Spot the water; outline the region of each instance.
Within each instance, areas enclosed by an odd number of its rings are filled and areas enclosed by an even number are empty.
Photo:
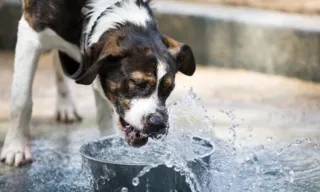
[[[90,175],[86,175],[82,170],[82,161],[79,152],[79,147],[83,142],[87,142],[93,139],[97,138],[97,132],[92,129],[76,130],[76,128],[72,127],[75,130],[64,130],[64,128],[60,128],[63,132],[68,133],[64,135],[58,134],[53,134],[33,140],[32,145],[32,152],[34,157],[34,161],[31,165],[16,169],[6,167],[0,164],[0,192],[19,192],[23,191],[42,192],[44,191],[49,192],[70,192],[74,191],[89,192],[91,191],[91,183]]]
[[[138,154],[132,154],[135,162],[146,164],[144,158],[148,157],[151,163],[144,168],[141,172],[131,177],[129,182],[131,186],[136,187],[147,184],[142,181],[143,176],[151,171],[161,163],[173,168],[182,174],[186,175],[187,180],[194,192],[295,192],[320,192],[320,143],[308,137],[295,139],[290,142],[282,142],[271,136],[265,135],[263,144],[247,146],[239,142],[239,131],[244,130],[248,133],[245,140],[249,142],[254,136],[255,127],[245,127],[241,126],[242,119],[238,119],[236,112],[232,109],[224,109],[219,112],[225,114],[230,120],[231,124],[229,128],[230,140],[218,140],[214,134],[214,123],[207,116],[206,109],[199,105],[199,100],[192,91],[182,98],[173,102],[169,105],[171,129],[168,137],[163,141],[151,141],[149,147],[157,143],[164,149],[154,153],[149,152],[142,158],[136,158],[144,153],[139,149],[135,149]],[[103,170],[106,174],[98,180],[93,179],[89,170],[87,161],[80,158],[79,148],[82,144],[97,138],[95,129],[85,129],[77,130],[73,127],[64,130],[59,127],[60,132],[65,132],[61,135],[49,134],[32,141],[32,148],[35,160],[31,165],[18,170],[13,169],[5,170],[0,166],[0,192],[31,191],[35,192],[50,191],[66,192],[73,191],[91,191],[91,186],[99,182],[108,182],[116,177],[106,166]],[[186,159],[197,156],[197,152],[184,151],[186,142],[190,141],[191,136],[199,136],[211,139],[214,144],[214,152],[211,156],[210,164],[203,163],[201,170],[202,174],[199,179],[197,172],[186,164]],[[119,191],[128,192],[129,186],[123,186]],[[121,157],[121,149],[118,158],[127,158],[127,153]],[[157,154],[161,156],[160,161],[152,156]],[[172,147],[167,144],[174,144]],[[163,157],[167,157],[163,162]],[[129,159],[121,159],[127,161]]]
[[[101,161],[117,164],[142,165],[165,164],[170,164],[176,152],[179,151],[179,158],[181,158],[190,161],[194,160],[194,159],[209,153],[213,150],[212,146],[208,147],[206,142],[195,140],[185,135],[181,135],[182,138],[180,140],[176,140],[166,139],[162,141],[158,141],[150,140],[148,144],[140,148],[133,148],[129,146],[125,140],[121,137],[115,137],[112,141],[110,140],[99,141],[94,143],[89,146],[95,150],[87,150],[87,154],[92,157]],[[170,148],[170,151],[167,149]]]
[[[267,144],[248,147],[237,142],[237,132],[240,128],[239,121],[232,109],[224,110],[220,111],[229,117],[231,124],[229,131],[231,139],[222,141],[215,138],[214,132],[214,124],[207,115],[205,108],[199,105],[199,98],[190,90],[184,97],[178,100],[174,101],[169,105],[170,129],[168,136],[161,141],[155,141],[151,140],[147,145],[141,148],[135,149],[129,147],[120,140],[114,142],[112,148],[107,148],[103,150],[98,150],[96,154],[91,154],[102,160],[127,164],[141,164],[146,165],[144,169],[132,179],[132,186],[144,185],[138,180],[154,168],[164,163],[169,168],[173,167],[175,171],[179,172],[186,177],[186,181],[193,192],[219,192],[230,191],[235,192],[252,191],[256,192],[283,191],[289,192],[300,191],[315,192],[320,190],[320,153],[319,143],[308,138],[294,140],[290,143],[282,143],[270,136],[265,137]],[[201,176],[194,170],[188,166],[188,161],[195,159],[199,156],[199,152],[205,153],[209,150],[191,142],[193,137],[205,137],[214,143],[214,152],[211,156],[211,160],[210,164],[202,163]],[[247,139],[252,138],[253,127],[248,127],[248,132]]]

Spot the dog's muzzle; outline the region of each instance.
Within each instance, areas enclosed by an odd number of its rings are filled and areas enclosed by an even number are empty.
[[[146,116],[145,121],[146,123],[144,129],[144,133],[146,133],[149,137],[157,139],[158,138],[166,134],[168,130],[168,117],[166,109],[161,111],[158,111],[155,113]]]

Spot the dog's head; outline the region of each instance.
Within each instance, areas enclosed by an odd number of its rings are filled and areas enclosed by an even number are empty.
[[[86,69],[83,74],[76,82],[80,84],[90,85],[95,80],[101,87],[100,93],[111,102],[119,116],[119,126],[124,133],[128,143],[134,146],[141,146],[147,143],[148,137],[157,138],[159,135],[166,134],[168,126],[168,116],[165,102],[175,86],[175,73],[180,72],[189,76],[193,75],[196,68],[194,56],[190,47],[175,40],[156,31],[146,31],[134,30],[130,29],[115,30],[107,33],[96,43],[89,48],[84,55],[83,60]]]

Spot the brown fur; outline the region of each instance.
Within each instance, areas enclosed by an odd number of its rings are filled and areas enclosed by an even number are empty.
[[[164,43],[169,49],[172,54],[177,54],[179,52],[182,45],[182,44],[168,36],[163,35],[163,41]]]
[[[151,49],[146,49],[144,53],[145,53],[146,56],[151,56],[153,53]]]
[[[166,89],[172,86],[173,85],[173,81],[172,77],[168,76],[166,76],[165,78],[164,76],[163,84],[165,89]]]
[[[23,15],[25,19],[34,30],[35,28],[35,22],[33,21],[32,14],[32,0],[23,0],[22,2],[23,8],[24,12],[23,10]]]
[[[22,0],[23,10],[23,16],[28,23],[35,31],[39,32],[47,28],[51,29],[64,39],[74,44],[79,45],[80,41],[81,31],[83,22],[81,12],[82,7],[84,6],[87,0],[75,0],[71,1],[63,0]]]
[[[147,83],[151,85],[155,85],[156,84],[156,80],[155,76],[150,73],[145,73],[137,71],[132,73],[131,72],[131,77],[135,83],[136,82],[137,84],[146,83]]]

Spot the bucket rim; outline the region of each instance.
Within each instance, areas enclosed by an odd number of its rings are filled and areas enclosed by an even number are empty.
[[[93,157],[89,155],[85,152],[85,149],[88,145],[103,141],[109,139],[120,137],[119,135],[115,134],[114,135],[110,135],[99,139],[87,142],[80,147],[80,151],[82,158],[96,162],[100,163],[113,165],[130,166],[141,166],[146,167],[144,166],[148,166],[151,164],[143,163],[118,163],[113,161],[103,160]],[[215,150],[214,147],[213,141],[209,139],[197,136],[192,138],[199,141],[201,141],[199,140],[205,141],[206,146],[210,147],[211,148],[210,151],[198,156],[197,158],[194,158],[186,161],[190,162],[198,159],[203,159],[212,155]],[[164,165],[164,163],[160,163],[156,165]]]

